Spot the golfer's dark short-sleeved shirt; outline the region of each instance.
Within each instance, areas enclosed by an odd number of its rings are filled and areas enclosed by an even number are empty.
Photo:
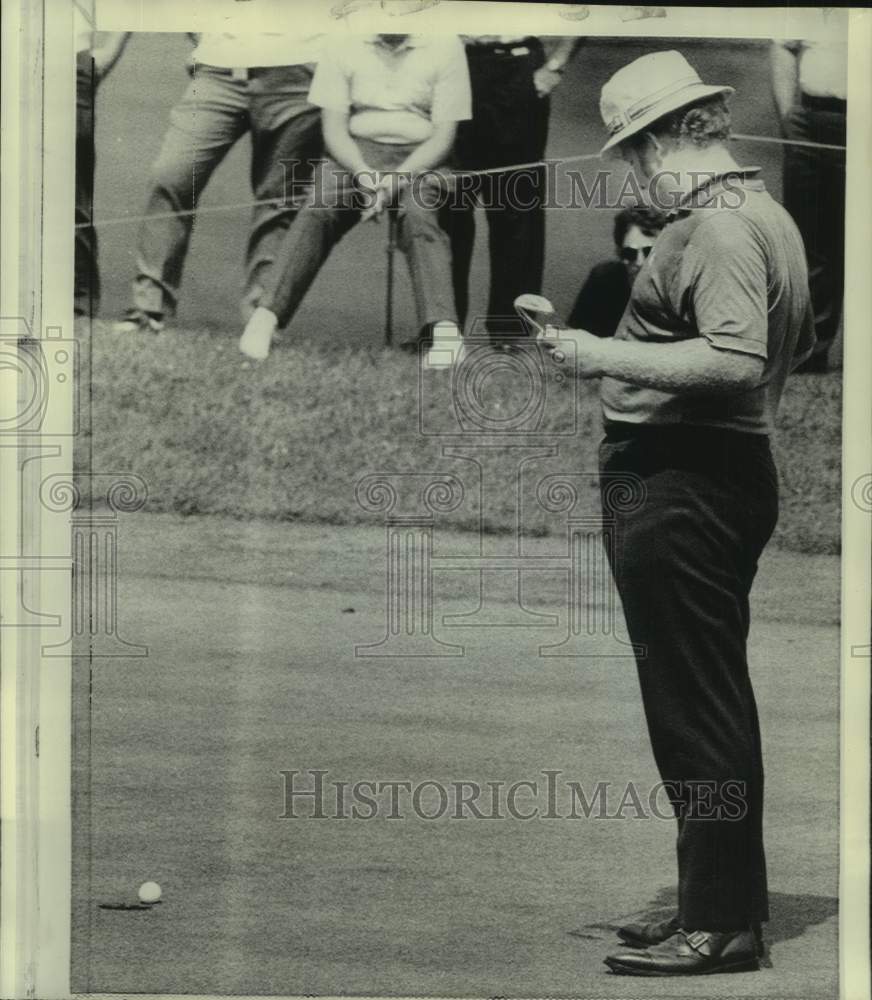
[[[759,434],[770,434],[788,372],[810,354],[815,338],[805,253],[800,234],[787,212],[768,194],[756,168],[712,179],[688,196],[658,238],[633,287],[633,293],[616,332],[615,339],[663,344],[703,336],[715,349],[753,354],[766,361],[761,385],[738,393],[671,393],[635,385],[612,378],[603,378],[601,396],[605,421],[641,424],[680,424],[712,426]]]

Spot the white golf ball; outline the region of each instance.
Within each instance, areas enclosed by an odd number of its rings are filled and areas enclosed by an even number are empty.
[[[155,881],[144,882],[139,888],[138,897],[142,903],[151,904],[158,902],[160,900],[162,892],[161,887]]]

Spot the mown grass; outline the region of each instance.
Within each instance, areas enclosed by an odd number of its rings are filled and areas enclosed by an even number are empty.
[[[518,500],[507,470],[518,465],[517,437],[474,454],[474,461],[442,454],[445,443],[472,439],[439,437],[454,428],[450,375],[428,376],[424,396],[419,396],[418,359],[393,351],[344,349],[334,343],[317,349],[279,344],[266,364],[254,366],[244,361],[232,339],[207,332],[172,330],[158,335],[118,336],[105,324],[94,324],[90,348],[90,389],[81,395],[90,431],[79,438],[78,466],[98,472],[133,472],[145,479],[149,489],[148,510],[329,523],[378,523],[355,499],[355,488],[363,476],[375,473],[455,473],[470,493],[458,509],[446,516],[446,527],[489,532],[515,531]],[[781,517],[773,543],[789,550],[822,553],[838,552],[840,529],[841,373],[822,376],[795,376],[789,381],[781,411],[775,449],[781,477]],[[594,472],[601,425],[594,383],[550,384],[539,439],[558,444],[560,454],[540,469]],[[510,371],[495,371],[483,387],[483,402],[495,419],[518,411],[531,385]],[[522,481],[522,533],[541,536],[565,531],[565,520],[543,510],[530,496],[530,483]],[[596,513],[596,496],[592,479],[582,491],[574,514]],[[497,482],[506,488],[487,491],[483,515],[477,502],[479,485]]]

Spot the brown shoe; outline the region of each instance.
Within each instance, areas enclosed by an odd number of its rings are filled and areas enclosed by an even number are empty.
[[[604,961],[614,973],[627,975],[652,976],[697,975],[724,972],[757,970],[759,966],[756,940],[753,931],[749,929],[735,932],[678,931],[665,941],[642,950],[628,950],[608,956]]]

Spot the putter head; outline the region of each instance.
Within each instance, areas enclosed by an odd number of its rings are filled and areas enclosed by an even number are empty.
[[[514,302],[515,309],[533,336],[540,340],[545,338],[547,328],[568,329],[567,323],[556,313],[551,302],[543,296],[531,293],[526,293],[517,297]]]

